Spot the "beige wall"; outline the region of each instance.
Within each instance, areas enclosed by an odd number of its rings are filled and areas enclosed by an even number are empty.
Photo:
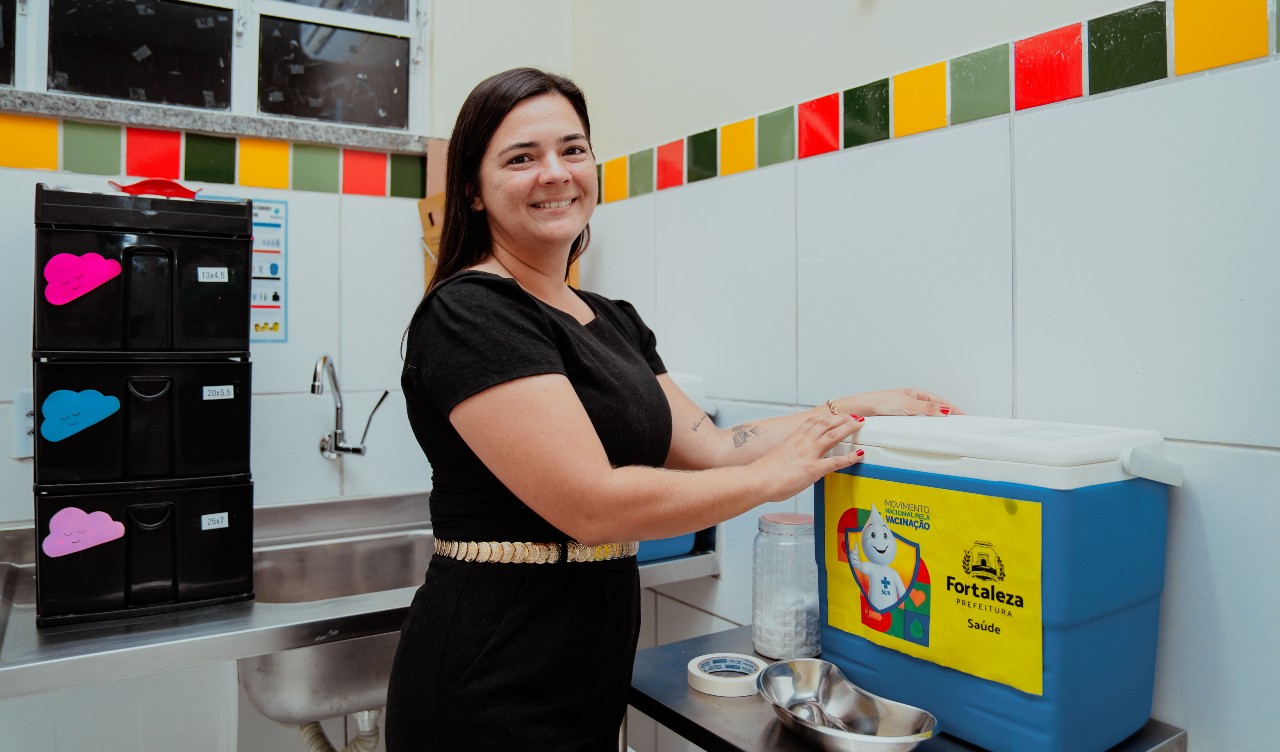
[[[589,97],[597,156],[604,158],[622,155],[724,124],[922,66],[1139,4],[1137,0],[1057,0],[1048,3],[1019,0],[799,0],[790,3],[742,0],[572,0],[572,75]]]
[[[428,136],[448,138],[461,104],[474,85],[493,73],[515,67],[532,66],[567,74],[572,69],[571,0],[429,0],[430,72]]]

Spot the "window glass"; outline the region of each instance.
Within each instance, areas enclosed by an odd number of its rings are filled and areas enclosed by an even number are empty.
[[[0,44],[0,85],[10,85],[14,84],[15,46],[15,32],[17,0],[0,0]]]
[[[233,26],[231,10],[170,0],[50,0],[48,90],[212,109],[229,109],[231,92],[230,71]]]
[[[283,1],[314,7],[398,20],[407,20],[408,0],[285,0]]]
[[[258,99],[260,112],[343,123],[402,129],[408,126],[409,40],[405,38],[263,16],[260,20],[260,45]]]

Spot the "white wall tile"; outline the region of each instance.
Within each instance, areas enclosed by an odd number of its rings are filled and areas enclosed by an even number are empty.
[[[915,386],[946,396],[971,414],[1009,416],[1012,406],[1011,355],[1012,339],[1009,136],[1007,120],[997,119],[914,138],[871,145],[801,162],[797,171],[798,298],[799,403],[814,405],[834,397],[867,390]]]
[[[224,662],[141,677],[130,682],[133,686],[120,688],[138,697],[136,721],[140,743],[136,748],[141,752],[170,752],[177,749],[186,752],[236,752],[237,721],[235,693],[237,685],[235,661]]]
[[[658,595],[656,601],[656,638],[659,645],[732,629],[738,625],[665,596]]]
[[[702,374],[710,397],[790,403],[795,402],[795,166],[788,164],[657,193],[657,323],[650,326],[657,332],[660,353],[669,369]]]
[[[34,519],[32,486],[34,464],[32,459],[15,459],[9,456],[11,439],[9,435],[14,418],[13,403],[0,403],[0,430],[6,433],[0,439],[0,445],[6,446],[6,451],[0,457],[0,527],[12,524],[32,524]]]
[[[1280,346],[1279,254],[1276,249],[1275,197],[1280,194],[1280,144],[1273,127],[1280,118],[1280,98],[1262,93],[1280,91],[1280,66],[1274,63],[1232,69],[1167,85],[1018,116],[1015,131],[1017,274],[1017,387],[1019,416],[1151,428],[1177,438],[1280,447]]]
[[[402,364],[400,344],[406,327],[425,289],[421,221],[414,201],[383,197],[343,196],[341,206],[341,276],[339,302],[342,311],[340,353],[333,353],[338,357],[339,376],[343,387],[352,390],[395,389],[399,386]]]
[[[626,300],[634,305],[641,316],[651,327],[656,326],[656,253],[656,193],[598,206],[591,222],[591,241],[580,261],[580,283],[583,289],[593,291],[610,298]],[[665,342],[659,340],[660,353]]]
[[[85,750],[155,752],[236,752],[235,662],[226,662],[54,692],[0,702],[0,751],[80,752]]]
[[[399,390],[392,390],[374,416],[366,442],[367,454],[362,456],[344,455],[340,460],[343,465],[343,496],[361,496],[426,491],[431,487],[431,468],[410,427],[403,395]],[[351,394],[344,401],[344,422],[349,444],[360,441],[371,411],[382,393],[365,391]]]
[[[334,405],[327,389],[324,395],[258,395],[253,398],[251,440],[251,468],[255,484],[254,505],[260,507],[304,500],[337,498],[341,491],[341,467],[338,461],[327,460],[319,452],[319,439],[334,428]]]
[[[251,342],[251,357],[254,363],[254,390],[255,394],[274,393],[307,393],[316,360],[323,352],[338,355],[339,339],[339,197],[328,194],[238,188],[227,190],[228,194],[255,199],[284,200],[287,204],[286,292],[287,342]]]
[[[1280,649],[1269,626],[1280,622],[1280,605],[1270,570],[1280,518],[1275,479],[1280,462],[1280,452],[1169,442],[1166,455],[1186,468],[1186,485],[1171,492],[1165,591],[1162,598],[1153,716],[1186,729],[1196,750],[1262,749],[1274,744],[1272,729],[1257,720],[1268,716],[1275,693],[1275,676],[1280,670]]]
[[[53,709],[57,694],[43,694],[12,699],[0,702],[0,749],[27,752],[56,752],[56,718]]]

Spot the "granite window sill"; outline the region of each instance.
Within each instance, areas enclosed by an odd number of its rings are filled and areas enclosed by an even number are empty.
[[[17,114],[37,115],[131,126],[179,130],[212,134],[267,139],[412,154],[425,154],[427,137],[409,133],[267,116],[252,117],[219,112],[74,95],[42,93],[0,88],[0,111]]]

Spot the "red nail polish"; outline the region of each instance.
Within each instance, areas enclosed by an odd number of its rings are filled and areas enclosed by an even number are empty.
[[[850,414],[850,417],[853,419],[857,422],[864,422],[864,417],[854,414]]]
[[[950,406],[941,406],[939,409],[941,413],[945,416],[950,414],[951,410]]]
[[[865,455],[865,454],[864,450],[859,449],[855,452],[856,456],[861,457]]]

